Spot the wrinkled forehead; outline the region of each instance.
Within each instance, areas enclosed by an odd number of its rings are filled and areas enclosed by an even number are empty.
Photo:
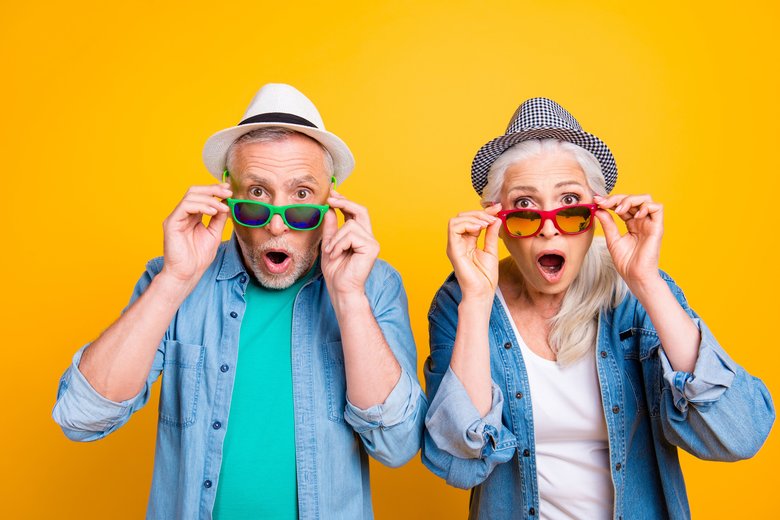
[[[588,189],[586,176],[581,166],[573,156],[567,153],[548,152],[517,160],[507,167],[502,188],[502,194],[506,194],[511,191],[521,189],[542,193],[550,193],[559,191],[562,187],[580,187],[584,189]]]
[[[266,184],[285,185],[304,181],[313,182],[319,185],[327,185],[331,182],[325,159],[325,153],[320,144],[308,137],[301,134],[293,134],[278,140],[240,143],[235,149],[232,164],[233,170],[229,173],[233,180],[242,184],[261,181]]]

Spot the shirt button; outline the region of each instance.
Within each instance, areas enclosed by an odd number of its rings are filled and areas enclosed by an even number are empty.
[[[620,411],[620,407],[616,405],[612,407],[612,411],[614,414],[618,414]]]
[[[523,393],[521,392],[517,392],[515,395],[515,396],[517,399],[521,399],[523,397]]]
[[[619,471],[622,467],[622,465],[620,462],[616,463],[615,468],[615,469]]]
[[[221,428],[222,425],[221,424],[219,421],[215,421],[212,425],[213,429],[217,430]]]
[[[524,449],[523,454],[524,457],[529,457],[530,455],[530,450],[528,449]]]
[[[535,508],[531,507],[529,510],[529,515],[534,516],[535,514]]]
[[[240,279],[240,283],[242,283],[242,284],[246,282],[247,281],[247,277],[242,275]]]
[[[212,486],[212,481],[208,480],[205,480],[203,485],[204,485],[205,488],[211,488]]]
[[[238,315],[235,311],[231,311],[230,315],[232,318],[236,318]]]
[[[607,356],[607,352],[605,351],[601,351],[600,354],[602,358],[606,358]]]
[[[510,349],[512,348],[512,344],[510,342],[506,342],[504,345],[505,350],[506,349]]]
[[[222,364],[220,367],[220,371],[224,373],[228,371],[229,370],[229,366],[226,364]]]

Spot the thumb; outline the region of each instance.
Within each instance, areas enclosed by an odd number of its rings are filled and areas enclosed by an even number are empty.
[[[220,211],[215,215],[211,217],[207,227],[208,231],[214,236],[221,236],[223,230],[225,226],[229,213],[228,211]]]
[[[611,214],[607,210],[598,209],[595,214],[601,225],[604,232],[608,247],[621,237],[620,232]]]
[[[498,258],[498,236],[501,225],[501,220],[497,219],[488,226],[485,237],[484,251],[493,256]]]
[[[323,227],[322,238],[322,248],[324,249],[338,230],[336,213],[333,209],[329,209],[326,213],[324,217],[322,227]]]

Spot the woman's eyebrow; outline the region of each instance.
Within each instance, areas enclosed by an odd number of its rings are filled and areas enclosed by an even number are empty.
[[[532,186],[524,186],[520,185],[522,186],[515,186],[511,188],[510,187],[509,193],[511,193],[517,191],[521,191],[531,193],[538,193],[538,189]]]
[[[573,180],[567,180],[569,181],[564,181],[560,182],[555,185],[555,188],[559,188],[571,185],[576,185],[576,186],[584,188],[584,187],[581,182]]]

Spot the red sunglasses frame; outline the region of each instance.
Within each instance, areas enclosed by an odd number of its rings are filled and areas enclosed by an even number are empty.
[[[565,235],[577,235],[588,231],[593,225],[595,212],[599,207],[595,204],[577,204],[575,205],[565,206],[547,211],[530,208],[518,208],[500,211],[497,215],[502,220],[504,228],[508,235],[514,238],[530,238],[538,235],[544,226],[544,222],[548,219],[552,221],[556,229]],[[558,224],[555,217],[560,212],[569,208],[584,207],[590,209],[590,220],[587,227],[577,232],[568,232],[562,229]],[[516,235],[511,232],[507,225],[507,216],[519,212],[530,212],[538,214],[541,218],[537,229],[533,234],[521,236]]]

